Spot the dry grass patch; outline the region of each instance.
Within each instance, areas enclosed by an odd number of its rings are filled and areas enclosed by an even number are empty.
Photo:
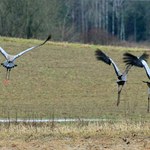
[[[68,123],[64,124],[54,123],[34,124],[36,123],[30,124],[4,124],[0,126],[0,135],[1,133],[0,142],[0,149],[15,149],[13,150],[21,149],[26,149],[30,150],[34,149],[39,150],[43,149],[50,150],[60,150],[64,149],[69,150],[71,149],[78,150],[88,149],[93,150],[103,149],[112,150],[128,149],[137,150],[149,150],[150,146],[150,129],[149,122],[130,122],[132,121],[109,122],[89,123],[80,121],[76,123]]]
[[[139,136],[145,138],[150,138],[150,129],[149,122],[138,122],[122,121],[114,123],[115,122],[98,122],[96,123],[84,122],[80,121],[82,122],[72,123],[66,123],[62,124],[56,123],[32,123],[22,124],[23,123],[15,124],[4,124],[0,126],[1,140],[4,139],[6,140],[11,139],[21,139],[27,141],[39,139],[52,138],[62,139],[67,138],[89,138],[106,137],[111,138],[128,137],[132,137]]]

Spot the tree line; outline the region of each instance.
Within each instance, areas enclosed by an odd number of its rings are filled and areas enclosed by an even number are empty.
[[[138,42],[141,41],[148,41],[150,38],[150,16],[149,18],[150,10],[150,0],[85,0],[0,0],[0,35],[3,36],[17,37],[28,38],[44,38],[50,32],[53,36],[53,40],[61,41],[78,42],[100,44],[110,44],[113,42],[121,40]]]

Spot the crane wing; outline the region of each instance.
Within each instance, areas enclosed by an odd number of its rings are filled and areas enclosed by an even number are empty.
[[[123,57],[125,64],[126,62],[127,67],[129,65],[133,65],[139,67],[144,67],[144,68],[149,79],[150,79],[150,69],[146,61],[147,61],[147,60],[149,56],[148,54],[144,53],[139,57],[137,57],[129,53],[125,53],[124,55],[124,59]]]
[[[7,59],[8,59],[8,54],[4,49],[0,47],[0,51],[3,56]]]
[[[129,53],[125,53],[123,59],[125,64],[126,62],[126,65],[133,65],[139,67],[144,67],[141,61],[141,60],[145,60],[146,61],[147,60],[149,55],[145,53],[143,53],[140,57],[134,56],[134,55]]]
[[[111,62],[108,56],[99,49],[98,48],[95,52],[95,57],[96,55],[97,60],[103,61],[105,63],[110,65],[111,63]]]
[[[97,60],[103,61],[105,63],[111,65],[111,62],[115,70],[116,75],[119,76],[121,75],[121,73],[119,69],[113,60],[103,52],[99,49],[98,48],[95,52],[95,53]]]
[[[150,80],[150,69],[146,61],[145,60],[141,60],[142,63],[148,77]]]
[[[51,35],[48,36],[48,37],[43,43],[36,46],[34,46],[23,51],[16,55],[15,55],[13,60],[14,60],[19,57],[26,53],[27,52],[31,50],[41,46],[45,44],[47,41],[51,39]]]
[[[110,58],[112,64],[114,68],[115,72],[117,76],[118,77],[122,75],[122,74],[117,66],[114,61]]]

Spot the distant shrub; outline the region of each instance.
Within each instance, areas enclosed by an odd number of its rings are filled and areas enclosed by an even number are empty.
[[[88,34],[84,33],[86,34],[81,34],[81,40],[85,42],[84,43],[100,44],[105,45],[115,45],[115,44],[120,42],[119,39],[116,39],[118,38],[112,35],[106,31],[98,28],[91,28],[93,29],[89,30]]]

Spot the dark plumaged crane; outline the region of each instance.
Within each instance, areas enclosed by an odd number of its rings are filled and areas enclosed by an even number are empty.
[[[118,87],[118,91],[117,106],[118,106],[120,102],[120,96],[122,89],[125,84],[127,80],[127,74],[130,69],[132,66],[133,65],[128,65],[123,73],[121,73],[119,69],[113,60],[103,52],[99,49],[98,48],[95,52],[95,53],[97,60],[103,61],[105,63],[109,65],[111,65],[112,63],[113,66],[118,79],[117,82]]]
[[[135,56],[134,55],[129,53],[125,53],[123,58],[125,63],[126,63],[127,67],[129,65],[135,65],[133,66],[144,68],[147,75],[150,80],[150,69],[147,63],[147,60],[149,56],[148,54],[144,53],[139,57]],[[148,105],[147,112],[150,112],[150,82],[148,81],[142,81],[147,84],[148,88]]]
[[[26,53],[27,52],[31,50],[39,47],[43,45],[49,40],[51,39],[51,35],[49,35],[47,39],[41,44],[34,46],[25,50],[21,52],[16,55],[12,55],[8,54],[5,50],[0,47],[0,51],[3,56],[4,56],[6,60],[2,63],[0,64],[7,69],[6,75],[6,79],[9,80],[10,76],[10,73],[11,69],[17,66],[15,63],[15,60],[19,57]]]

